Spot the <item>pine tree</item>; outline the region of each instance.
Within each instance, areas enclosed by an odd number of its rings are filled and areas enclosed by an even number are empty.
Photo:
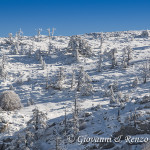
[[[36,59],[39,61],[40,59],[41,54],[40,56],[40,50],[37,50],[35,54]]]
[[[39,58],[40,64],[43,64],[43,58],[40,54],[40,60]]]
[[[82,93],[80,94],[84,96],[85,94],[87,96],[93,94],[93,87],[91,83],[92,81],[89,75],[85,72],[83,67],[81,67],[80,70],[78,80],[77,91],[80,91]]]
[[[72,74],[71,87],[72,90],[75,85],[75,69],[74,71],[73,69]]]
[[[7,76],[7,71],[5,69],[3,64],[1,67],[0,65],[0,73],[1,79],[2,77],[5,81]]]
[[[13,41],[13,34],[11,33],[9,33],[9,41],[11,45]]]
[[[2,67],[5,68],[6,61],[6,57],[4,53],[2,56]]]
[[[28,57],[31,57],[34,50],[35,50],[35,46],[34,42],[32,42],[32,46],[31,44],[29,51],[28,52]]]
[[[130,46],[127,46],[127,53],[128,63],[130,59],[131,60],[132,59],[132,55],[133,51]]]
[[[102,32],[100,35],[100,52],[102,52],[102,47],[104,39],[103,34]]]
[[[137,86],[139,82],[138,78],[136,76],[132,84],[132,87],[137,87]]]
[[[68,130],[67,121],[67,112],[65,107],[65,111],[64,124],[64,136],[66,136]]]
[[[101,72],[102,70],[102,65],[103,59],[102,58],[102,54],[99,54],[98,67],[98,72]]]
[[[116,65],[117,67],[117,60],[116,56],[117,50],[116,48],[112,49],[111,50],[111,57],[112,67],[113,69]]]
[[[37,31],[37,42],[39,42],[41,37],[41,33],[42,29],[40,27]]]
[[[35,138],[38,139],[39,139],[40,136],[44,134],[43,133],[45,130],[47,126],[46,122],[47,120],[47,118],[46,113],[44,113],[37,108],[36,107],[33,111],[33,117],[28,121],[29,129],[35,134]]]
[[[148,30],[144,30],[144,32],[143,30],[140,36],[141,38],[145,38],[149,37],[149,33]]]
[[[18,39],[22,39],[21,38],[23,34],[23,30],[22,32],[21,27],[18,32]]]
[[[10,91],[11,90],[14,91],[15,89],[12,84],[9,86]]]
[[[79,107],[77,99],[77,92],[75,95],[74,103],[73,116],[73,133],[75,138],[77,138],[79,130],[79,117],[78,119],[79,113]]]
[[[47,66],[47,71],[46,84],[46,89],[50,88],[49,87],[49,77],[48,72],[48,68]]]
[[[77,91],[80,91],[85,81],[85,75],[84,68],[82,66],[80,69],[78,80]]]
[[[65,79],[64,68],[62,67],[60,67],[60,69],[58,73],[57,78],[55,85],[54,85],[56,89],[62,90],[63,88],[64,81]]]
[[[147,79],[150,75],[149,74],[149,70],[147,60],[143,65],[141,69],[142,71],[143,84],[144,83],[148,82],[147,81]]]
[[[110,100],[110,104],[112,104],[116,102],[114,94],[113,87],[111,85],[110,90],[111,95]]]
[[[48,54],[49,56],[52,52],[54,48],[54,47],[50,41],[49,43],[48,50]]]
[[[19,53],[19,49],[20,49],[18,40],[15,44],[14,51],[14,55],[20,54]]]
[[[67,48],[69,52],[71,52],[74,57],[75,55],[76,59],[78,55],[75,54],[77,53],[79,52],[81,55],[86,56],[91,56],[92,52],[91,48],[86,41],[82,39],[78,36],[72,36],[70,39],[68,46],[68,48]]]
[[[46,67],[46,64],[44,60],[43,61],[42,65],[42,69],[43,71]]]
[[[75,54],[75,58],[77,62],[80,62],[79,55],[79,51],[76,47]]]
[[[49,42],[50,44],[50,39],[51,35],[50,32],[51,34],[50,29],[49,27],[47,30],[48,32]]]
[[[127,61],[127,57],[126,59],[125,55],[123,55],[123,61],[122,59],[123,63],[122,61],[123,68],[127,68],[128,64]]]

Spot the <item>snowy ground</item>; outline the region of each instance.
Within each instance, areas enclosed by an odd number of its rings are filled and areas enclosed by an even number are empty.
[[[74,102],[74,90],[70,90],[72,69],[74,69],[78,72],[79,66],[84,66],[84,69],[93,80],[94,94],[90,96],[79,96],[78,99],[81,109],[86,112],[87,111],[92,113],[88,120],[86,129],[81,131],[79,135],[88,136],[95,136],[94,132],[98,131],[98,130],[102,132],[100,136],[105,137],[110,137],[115,132],[119,131],[121,124],[125,124],[126,117],[136,110],[137,113],[141,115],[141,119],[147,119],[150,114],[150,103],[144,104],[137,103],[146,95],[150,95],[150,80],[148,77],[147,83],[143,84],[143,81],[141,73],[143,62],[150,59],[150,37],[142,38],[138,37],[142,31],[127,31],[123,32],[104,33],[104,41],[102,49],[103,52],[107,52],[113,48],[117,49],[118,66],[116,68],[112,69],[109,61],[105,61],[102,73],[97,71],[97,65],[100,42],[99,33],[91,34],[79,35],[88,42],[92,49],[93,55],[90,57],[84,57],[80,56],[80,62],[72,62],[72,57],[66,50],[70,37],[56,36],[51,39],[51,43],[55,46],[56,50],[51,52],[51,55],[42,56],[46,63],[46,69],[42,70],[41,65],[35,57],[34,52],[39,49],[44,51],[48,51],[49,38],[46,36],[42,36],[40,42],[36,42],[33,37],[22,37],[20,41],[20,48],[28,50],[34,42],[34,48],[31,57],[22,54],[12,55],[10,52],[10,44],[5,43],[8,38],[0,38],[0,54],[6,56],[6,61],[5,68],[8,74],[6,80],[0,79],[0,92],[7,90],[9,90],[10,85],[14,85],[15,91],[19,96],[24,107],[21,110],[12,112],[1,112],[1,115],[4,116],[9,123],[9,127],[8,131],[0,134],[0,139],[10,136],[26,127],[28,122],[32,115],[32,110],[36,107],[47,114],[49,124],[56,122],[61,122],[64,118],[64,112],[66,107],[68,118],[71,118],[73,104]],[[113,81],[118,81],[118,90],[124,94],[122,95],[128,94],[130,101],[124,105],[125,108],[120,112],[120,122],[117,121],[118,106],[112,107],[109,103],[111,97],[104,97],[105,90]],[[49,83],[57,73],[60,66],[64,67],[66,76],[63,90],[55,90],[50,88],[49,90],[45,89],[47,77],[48,76]],[[123,49],[127,46],[130,46],[133,50],[133,57],[128,68],[124,69],[121,63],[123,53]],[[72,144],[68,144],[66,149],[83,149],[89,144],[79,144],[76,142]],[[135,88],[132,87],[132,83],[136,75],[139,79],[139,85]],[[35,104],[28,106],[26,101],[30,98],[33,98]],[[100,104],[101,108],[96,111],[90,109]],[[134,144],[131,148],[140,149],[140,144],[136,147]],[[138,135],[141,136],[145,136],[150,138],[148,134]],[[148,109],[144,106],[149,106]],[[23,81],[20,83],[20,79]]]

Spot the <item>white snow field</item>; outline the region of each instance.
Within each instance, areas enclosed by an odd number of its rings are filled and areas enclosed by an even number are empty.
[[[23,106],[20,110],[8,111],[0,110],[0,150],[11,150],[9,149],[19,150],[95,150],[107,149],[114,150],[149,150],[150,146],[149,142],[150,138],[150,40],[149,31],[124,31],[120,32],[93,33],[75,36],[71,37],[67,36],[57,36],[49,37],[45,35],[41,35],[33,37],[21,36],[0,37],[0,44],[1,65],[0,72],[0,92],[8,90],[13,90],[20,98]],[[81,90],[77,90],[80,78],[82,85],[84,81],[84,86],[81,85]],[[101,141],[94,142],[93,138],[105,138]],[[85,47],[85,52],[90,51],[88,55],[83,54],[82,47]],[[80,75],[81,66],[84,69],[82,79]],[[73,41],[71,48],[68,46],[70,39]],[[80,43],[76,43],[76,38],[81,39]],[[62,66],[62,72],[58,72]],[[74,69],[74,77],[71,75]],[[114,56],[112,50],[115,49]],[[101,61],[98,60],[101,55]],[[101,69],[98,71],[98,66]],[[129,141],[128,136],[131,136]],[[117,136],[119,141],[116,141]],[[46,114],[47,118],[44,118]]]

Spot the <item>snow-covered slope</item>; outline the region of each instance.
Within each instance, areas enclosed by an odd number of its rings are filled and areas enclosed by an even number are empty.
[[[121,143],[113,142],[104,143],[104,142],[95,143],[90,141],[83,142],[83,137],[99,137],[114,138],[122,135],[125,136],[130,135],[140,137],[150,138],[149,134],[150,120],[149,113],[150,115],[150,60],[150,37],[142,33],[144,31],[123,31],[125,32],[98,33],[94,33],[79,35],[81,39],[87,42],[92,51],[92,56],[85,56],[79,53],[79,61],[75,60],[73,55],[67,48],[71,37],[59,36],[55,36],[49,39],[49,37],[42,35],[37,41],[37,37],[24,37],[0,38],[0,52],[2,64],[4,63],[4,69],[7,74],[5,79],[2,75],[0,82],[0,92],[11,89],[15,91],[19,96],[24,107],[22,109],[13,111],[1,111],[0,114],[8,124],[8,129],[0,134],[1,144],[5,150],[6,143],[4,139],[10,138],[11,144],[13,137],[15,140],[19,132],[23,133],[26,127],[28,128],[27,122],[31,119],[33,114],[32,110],[36,108],[47,114],[47,126],[43,133],[34,143],[29,149],[34,149],[36,142],[38,149],[44,150],[49,149],[58,149],[60,148],[69,150],[90,149],[124,149],[142,149],[144,142],[135,142],[131,145],[123,139]],[[84,97],[76,88],[78,81],[79,71],[81,66],[83,66],[86,73],[91,77],[93,89],[93,94]],[[74,106],[74,100],[77,95],[77,102],[80,108],[78,116],[80,126],[77,139],[74,141],[72,126],[73,119],[72,115]],[[58,75],[60,67],[63,67],[65,76],[62,89],[57,89],[52,86]],[[123,66],[123,62],[125,54],[124,51],[129,45],[132,50],[132,58],[127,66]],[[110,55],[110,51],[115,48],[117,49],[116,55],[117,63],[114,68],[112,68]],[[102,68],[101,73],[97,71],[100,49],[102,56]],[[64,125],[65,111],[66,109],[67,125],[68,129],[65,136],[63,132]],[[74,88],[71,88],[72,70],[75,70],[75,84]],[[112,95],[111,90],[115,83],[117,90],[112,91],[115,101],[112,105],[110,102]],[[146,69],[147,81],[143,84],[143,77]],[[57,142],[56,134],[52,133],[57,130],[57,137],[61,137],[60,142]],[[45,61],[46,65],[42,69],[41,58]],[[132,86],[135,79],[139,79],[135,87]],[[40,49],[40,60],[37,59],[37,53]],[[125,135],[122,128],[125,128],[127,134]],[[46,84],[49,84],[48,88],[46,88]],[[50,44],[51,43],[52,48],[49,48]],[[134,128],[138,130],[133,131]],[[17,52],[13,52],[17,49]],[[129,129],[126,127],[132,127]]]

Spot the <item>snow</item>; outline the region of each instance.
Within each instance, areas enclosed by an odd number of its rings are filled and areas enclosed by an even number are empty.
[[[144,38],[136,37],[141,35],[142,31],[125,31],[123,32],[119,32],[103,33],[104,39],[102,47],[102,51],[104,54],[109,52],[113,48],[117,48],[117,55],[118,65],[113,69],[111,69],[111,63],[108,57],[104,58],[102,73],[97,71],[97,63],[99,59],[100,38],[95,37],[94,35],[100,36],[100,33],[95,33],[79,35],[81,38],[88,42],[92,50],[92,57],[85,57],[80,54],[80,62],[75,62],[70,54],[66,49],[69,43],[70,37],[62,36],[54,36],[50,41],[55,48],[55,49],[51,51],[49,55],[42,55],[46,63],[46,69],[42,70],[42,67],[40,63],[36,58],[34,53],[39,50],[48,52],[49,38],[48,36],[42,35],[39,42],[38,42],[32,37],[23,36],[20,40],[20,48],[21,48],[27,51],[34,43],[34,49],[32,49],[32,54],[30,58],[28,55],[18,54],[15,55],[10,53],[10,44],[5,43],[8,38],[0,38],[0,55],[6,55],[5,69],[8,74],[6,79],[0,79],[0,92],[2,92],[9,89],[10,85],[13,85],[15,91],[19,96],[24,107],[20,110],[7,112],[3,111],[0,112],[0,116],[3,116],[9,123],[9,130],[0,134],[0,140],[5,137],[14,135],[27,127],[27,122],[32,118],[32,110],[38,107],[40,111],[47,113],[48,120],[48,124],[55,122],[59,123],[64,120],[65,109],[66,107],[68,120],[71,117],[74,100],[74,89],[70,89],[71,85],[72,69],[75,69],[76,75],[78,75],[80,66],[84,66],[84,69],[92,79],[92,83],[94,90],[94,94],[90,96],[78,96],[78,100],[81,108],[84,112],[90,112],[93,114],[88,117],[88,121],[84,130],[80,131],[80,135],[86,135],[95,136],[94,132],[99,130],[102,131],[102,137],[109,137],[120,129],[121,125],[119,124],[125,124],[126,117],[136,110],[136,111],[140,116],[139,120],[145,121],[149,114],[150,113],[149,108],[144,108],[146,104],[139,104],[137,100],[141,100],[146,95],[150,95],[150,80],[148,77],[147,83],[143,84],[143,80],[141,74],[141,68],[144,62],[150,59],[150,37]],[[128,94],[131,100],[123,105],[126,107],[120,111],[120,122],[118,122],[117,117],[118,110],[121,107],[117,105],[114,107],[109,104],[110,97],[104,97],[105,89],[115,81],[118,81],[118,89],[124,94],[122,95]],[[48,81],[49,83],[53,82],[61,66],[63,66],[66,77],[65,78],[64,88],[60,91],[52,88],[46,90],[46,81],[48,75]],[[126,69],[122,67],[123,50],[126,46],[130,46],[133,50],[133,57],[129,65]],[[85,148],[85,145],[80,145],[76,143],[68,144],[66,149],[81,149]],[[39,145],[41,150],[45,150],[49,148],[51,144],[47,143],[45,141]],[[132,83],[136,77],[138,77],[140,83],[134,88],[132,87]],[[34,100],[34,105],[27,106],[27,102],[30,98]],[[97,111],[93,111],[92,108],[100,104],[101,108]]]

